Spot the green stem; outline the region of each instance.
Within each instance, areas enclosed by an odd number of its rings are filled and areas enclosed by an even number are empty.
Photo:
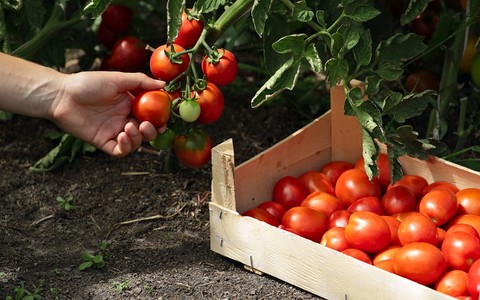
[[[20,46],[12,52],[13,55],[19,57],[26,59],[31,59],[45,44],[58,34],[59,31],[78,22],[82,20],[79,16],[66,21],[60,21],[64,15],[63,9],[59,4],[55,4],[49,19],[43,28],[30,40]]]
[[[458,136],[456,145],[454,151],[458,151],[458,150],[463,148],[467,139],[469,132],[465,130],[465,122],[467,111],[468,98],[466,97],[461,99],[460,98],[460,103],[459,120],[457,128],[457,136]]]
[[[231,5],[231,6],[227,8],[214,24],[208,29],[209,33],[208,38],[209,44],[213,44],[230,25],[234,23],[240,18],[251,10],[252,6],[253,6],[254,0],[238,0]]]

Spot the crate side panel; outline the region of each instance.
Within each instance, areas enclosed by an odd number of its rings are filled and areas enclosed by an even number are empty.
[[[212,150],[212,175],[211,192],[212,190],[211,201],[212,201],[224,207],[232,210],[236,210],[236,207],[234,191],[234,170],[235,166],[234,159],[233,139],[229,139],[216,146]]]
[[[327,112],[290,136],[235,168],[234,184],[235,188],[235,198],[237,211],[242,212],[256,206],[264,201],[271,200],[271,195],[275,182],[284,176],[288,175],[297,176],[306,170],[315,169],[319,169],[322,165],[331,160],[331,150],[330,129],[331,123],[330,112]]]
[[[282,280],[326,299],[389,299],[393,300],[416,299],[442,300],[453,299],[429,288],[362,262],[351,257],[252,218],[244,217],[233,211],[227,210],[210,202],[211,242],[211,249],[215,252]]]

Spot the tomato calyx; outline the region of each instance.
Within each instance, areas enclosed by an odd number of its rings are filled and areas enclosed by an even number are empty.
[[[217,49],[214,47],[212,47],[211,51],[208,51],[207,57],[205,61],[209,63],[216,64],[218,64],[220,60],[224,55],[225,54],[225,50],[223,49]]]
[[[164,51],[166,56],[170,61],[172,63],[178,64],[182,64],[183,62],[182,58],[180,57],[184,54],[188,54],[188,51],[185,51],[175,52],[174,44],[173,43],[169,45],[170,51]]]

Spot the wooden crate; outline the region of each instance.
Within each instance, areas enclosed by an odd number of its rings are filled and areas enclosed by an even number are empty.
[[[333,88],[331,94],[331,110],[274,146],[236,167],[234,161],[233,141],[230,139],[214,147],[212,151],[212,198],[209,204],[211,248],[214,252],[242,263],[252,271],[268,274],[321,297],[331,300],[380,299],[426,299],[430,300],[455,299],[430,288],[375,267],[306,239],[252,218],[242,217],[242,213],[266,200],[270,200],[274,183],[283,176],[290,175],[298,176],[306,170],[318,168],[331,160],[343,160],[355,162],[361,154],[361,136],[358,123],[354,117],[348,117],[343,114],[344,93],[342,88]],[[401,161],[407,174],[419,174],[429,181],[445,180],[456,184],[459,188],[470,187],[480,187],[480,173],[437,158],[425,161],[402,156]]]

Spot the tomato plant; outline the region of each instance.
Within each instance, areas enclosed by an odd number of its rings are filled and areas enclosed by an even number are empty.
[[[386,247],[391,241],[390,227],[380,215],[367,211],[358,211],[351,214],[349,221],[345,229],[345,233],[347,240],[352,247],[368,253],[371,253],[379,251]]]
[[[433,284],[445,271],[447,267],[445,259],[442,252],[435,246],[429,243],[421,242],[414,242],[405,245],[396,251],[394,259],[394,270],[396,274],[414,281],[426,285]]]
[[[211,124],[215,122],[220,118],[223,113],[224,109],[224,98],[223,94],[219,88],[214,84],[208,81],[204,90],[196,91],[193,97],[200,106],[200,114],[198,118],[197,117],[197,122],[201,124]]]
[[[324,213],[315,210],[311,208],[307,207],[296,206],[291,208],[286,211],[282,218],[281,224],[288,228],[295,230],[301,236],[308,239],[319,243],[327,229],[328,219]]]
[[[204,130],[200,128],[191,128],[186,132],[175,137],[173,146],[174,152],[178,158],[184,165],[195,168],[199,168],[205,165],[211,158],[212,140],[209,134]]]
[[[284,176],[278,180],[275,184],[273,188],[272,196],[272,200],[277,202],[283,205],[287,209],[291,208],[295,206],[300,206],[302,202],[309,194],[308,190],[298,178],[291,176]]]
[[[206,55],[203,59],[201,63],[201,68],[205,76],[207,81],[211,82],[219,86],[224,86],[229,84],[233,82],[237,75],[238,71],[238,66],[236,58],[232,52],[226,49],[217,49],[216,51],[211,53],[209,57]]]
[[[177,57],[175,57],[176,54],[184,51],[185,50],[182,46],[175,44],[170,45],[172,46],[162,45],[156,48],[151,55],[150,60],[150,71],[154,77],[168,82],[173,80],[181,74],[186,71],[190,62],[190,58],[188,54],[184,53]]]
[[[136,96],[132,103],[132,111],[136,119],[141,122],[146,121],[150,122],[156,127],[160,127],[166,125],[170,118],[171,112],[171,101],[169,95],[165,91],[159,90],[153,90],[144,92]]]

